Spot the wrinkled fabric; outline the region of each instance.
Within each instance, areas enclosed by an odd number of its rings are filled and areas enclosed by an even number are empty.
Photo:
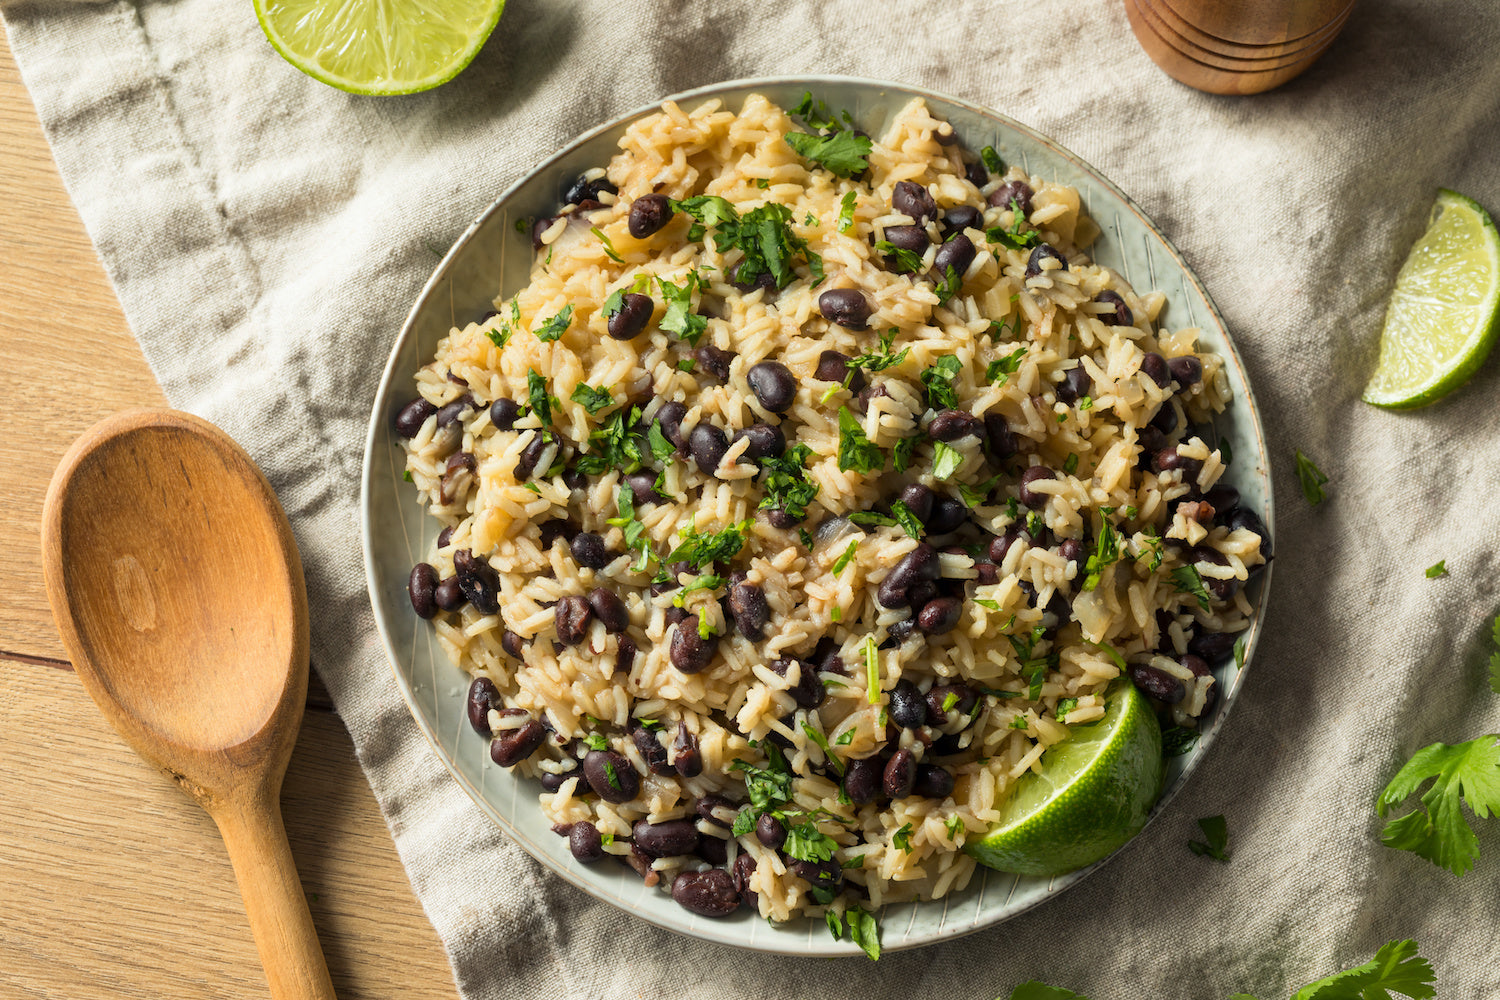
[[[1389,938],[1415,937],[1436,966],[1442,996],[1500,996],[1494,929],[1500,925],[1500,819],[1480,825],[1480,867],[1462,880],[1381,843],[1372,799],[1414,749],[1500,731],[1500,700],[1484,684],[1487,624],[1499,609],[1497,359],[1449,401],[1415,413],[1387,413],[1361,403],[1391,283],[1440,186],[1456,188],[1500,210],[1500,16],[1487,0],[1365,0],[1331,50],[1301,79],[1252,99],[1205,96],[1163,76],[1135,42],[1118,3],[886,3],[764,1],[571,3],[514,0],[474,64],[450,84],[425,94],[380,100],[345,94],[298,74],[267,45],[248,3],[116,1],[100,4],[13,2],[4,10],[11,43],[68,187],[167,398],[229,430],[267,471],[293,523],[308,575],[315,665],[346,724],[419,898],[445,943],[463,997],[934,997],[985,1000],[1036,977],[1095,998],[1273,996],[1369,957]],[[1000,110],[1057,139],[1114,179],[1177,245],[1216,301],[1245,359],[1266,424],[1276,486],[1278,559],[1264,640],[1224,732],[1170,808],[1103,870],[1028,914],[958,941],[869,961],[780,958],[702,943],[648,926],[548,875],[480,815],[428,748],[395,689],[375,631],[359,557],[358,480],[367,416],[387,351],[441,250],[506,186],[583,129],[676,91],[732,78],[811,71],[883,78],[932,88]],[[1222,865],[1188,852],[1198,816],[1226,815],[1234,857]],[[1314,508],[1300,495],[1292,459],[1300,447],[1330,476],[1329,500]],[[1423,577],[1442,558],[1447,577]]]

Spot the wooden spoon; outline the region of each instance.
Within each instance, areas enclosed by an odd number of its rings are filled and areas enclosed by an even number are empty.
[[[211,424],[186,413],[160,409],[122,412],[92,427],[68,450],[52,479],[45,504],[42,536],[46,587],[53,614],[78,676],[107,719],[142,757],[159,767],[213,816],[227,845],[273,998],[284,1000],[335,996],[286,837],[279,805],[280,788],[302,718],[308,679],[308,616],[301,563],[285,514],[264,477],[241,447]]]

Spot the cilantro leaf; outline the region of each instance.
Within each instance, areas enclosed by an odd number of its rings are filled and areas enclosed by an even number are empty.
[[[570,397],[571,400],[583,406],[590,415],[597,415],[600,411],[609,407],[614,402],[611,391],[606,388],[590,386],[584,383],[580,382],[575,388]]]
[[[832,569],[833,574],[837,576],[845,569],[852,560],[857,550],[859,542],[856,539],[851,541],[846,549],[838,558],[834,563]]]
[[[1445,558],[1425,570],[1425,577],[1428,579],[1434,579],[1448,574],[1445,564]]]
[[[1210,857],[1225,864],[1229,861],[1227,823],[1223,815],[1197,819],[1198,824],[1204,835],[1206,841],[1189,841],[1188,846],[1197,855]]]
[[[925,529],[914,513],[902,500],[898,499],[891,503],[892,516],[895,520],[911,538],[920,540]]]
[[[635,517],[633,489],[626,483],[620,487],[617,497],[617,506],[618,516],[605,520],[608,525],[622,528],[626,550],[638,552],[637,560],[631,567],[634,572],[644,572],[651,556],[650,541],[645,536],[645,525]]]
[[[1162,730],[1162,753],[1164,757],[1174,757],[1183,755],[1190,751],[1197,742],[1200,735],[1197,730],[1179,726],[1173,726]]]
[[[742,263],[736,268],[735,277],[741,283],[752,282],[761,275],[770,275],[778,288],[785,288],[796,276],[792,269],[793,258],[800,254],[808,267],[815,284],[823,279],[822,257],[809,249],[807,241],[794,233],[791,228],[793,213],[787,206],[773,202],[762,205],[740,217],[728,202],[716,196],[702,196],[672,203],[696,220],[689,232],[689,239],[700,239],[708,229],[712,229],[715,248],[722,253],[737,247],[745,254]]]
[[[805,516],[807,507],[819,493],[819,485],[807,478],[804,464],[813,451],[806,443],[799,443],[778,456],[761,459],[763,497],[757,509],[783,510],[794,519],[800,520]]]
[[[623,259],[615,250],[610,239],[598,226],[591,227],[591,233],[598,238],[608,258],[616,263],[623,264],[625,263]]]
[[[1195,566],[1187,565],[1172,570],[1171,575],[1177,591],[1194,597],[1202,610],[1207,611],[1210,607],[1210,597]]]
[[[1295,449],[1296,473],[1304,496],[1309,503],[1315,506],[1326,499],[1326,493],[1323,487],[1330,479],[1299,449]]]
[[[737,759],[730,762],[728,769],[742,771],[751,807],[758,813],[779,807],[790,801],[793,776],[779,747],[767,740],[760,745],[767,757],[766,767],[760,767],[746,761]],[[740,824],[737,817],[736,828]]]
[[[920,380],[926,388],[928,405],[934,410],[949,409],[957,407],[956,379],[963,366],[963,362],[955,356],[949,355],[938,359],[936,363],[921,373]]]
[[[872,705],[879,702],[881,688],[878,649],[873,635],[866,637],[863,646],[863,652],[867,675],[867,700]]]
[[[698,533],[693,523],[683,528],[678,534],[683,540],[670,552],[664,562],[688,561],[695,567],[702,567],[714,562],[727,563],[737,555],[744,544],[747,531],[753,522],[746,519],[718,532]]]
[[[667,307],[660,324],[660,328],[695,346],[707,327],[707,317],[694,313],[691,300],[692,292],[700,285],[696,273],[690,273],[684,285],[679,287],[658,276],[657,281]]]
[[[1022,359],[1027,352],[1027,347],[1023,345],[1017,348],[1009,354],[990,362],[986,369],[986,381],[992,384],[1003,384],[1006,379],[1017,370]]]
[[[919,271],[923,268],[923,255],[907,249],[899,247],[888,241],[882,240],[875,243],[876,251],[888,257],[895,257],[898,270],[908,273]]]
[[[935,443],[934,461],[932,473],[935,480],[946,481],[960,468],[964,460],[964,454],[943,441]]]
[[[1101,523],[1101,528],[1092,553],[1087,558],[1084,569],[1086,574],[1082,590],[1091,591],[1098,586],[1105,568],[1119,560],[1121,553],[1120,539],[1111,522],[1105,518]]]
[[[1291,1000],[1390,1000],[1392,992],[1417,1000],[1435,997],[1435,974],[1429,962],[1418,955],[1418,945],[1412,940],[1390,941],[1380,948],[1370,962],[1309,984],[1295,994]]]
[[[820,100],[815,101],[810,92],[805,90],[801,103],[789,110],[789,114],[800,119],[811,129],[817,130],[842,128],[841,124],[830,114],[825,104]],[[850,116],[845,111],[845,120]]]
[[[892,450],[892,467],[895,472],[904,472],[909,468],[917,447],[927,436],[920,432],[918,434],[898,440]]]
[[[783,848],[787,855],[795,859],[817,863],[829,860],[840,845],[833,838],[819,831],[813,819],[805,818],[796,824],[786,823],[787,837]]]
[[[854,224],[854,213],[856,206],[856,192],[850,190],[842,198],[840,202],[840,210],[837,224],[837,228],[840,233],[846,233]]]
[[[879,929],[877,920],[873,915],[856,906],[850,906],[844,915],[848,924],[851,938],[865,953],[872,960],[878,960],[880,956]]]
[[[623,298],[625,293],[623,289],[617,289],[609,295],[601,306],[601,313],[606,319],[611,318],[623,308]]]
[[[1477,818],[1486,819],[1492,811],[1500,811],[1500,735],[1489,735],[1451,746],[1439,742],[1419,750],[1397,773],[1377,799],[1377,814],[1384,816],[1416,792],[1430,778],[1433,785],[1421,796],[1419,809],[1388,823],[1382,831],[1382,843],[1393,848],[1411,851],[1460,877],[1472,868],[1479,855],[1478,840],[1462,813],[1461,803],[1466,803]]]
[[[832,751],[826,736],[809,723],[804,721],[801,726],[804,732],[823,752],[826,761],[841,777],[844,773],[844,764]],[[852,739],[853,729],[848,732]]]
[[[1034,980],[1020,984],[1012,991],[1009,1000],[1089,1000],[1082,995],[1064,988],[1051,986]]]
[[[528,370],[528,406],[529,412],[534,413],[543,424],[551,424],[552,414],[551,406],[554,399],[547,391],[546,379],[534,370]]]
[[[849,178],[862,173],[868,168],[868,158],[873,147],[870,137],[858,135],[852,131],[838,131],[829,136],[818,136],[806,133],[790,132],[785,137],[786,143],[802,157],[828,170],[838,177]]]
[[[892,836],[892,846],[909,854],[912,849],[910,843],[910,838],[913,831],[912,823],[908,822],[896,831]]]
[[[659,461],[666,461],[672,458],[676,453],[676,448],[664,435],[659,421],[653,421],[649,427],[647,435],[647,443],[652,456]]]
[[[986,145],[980,150],[980,159],[986,170],[992,175],[1004,173],[1004,164],[994,147]]]
[[[996,244],[1011,250],[1018,250],[1034,246],[1041,242],[1041,235],[1036,229],[1022,230],[1026,223],[1025,215],[1016,199],[1012,199],[1010,205],[1013,215],[1013,220],[1009,228],[993,227],[986,230],[986,239],[991,243]]]
[[[891,353],[890,348],[897,331],[894,327],[881,337],[879,348],[875,351],[853,357],[845,364],[849,373],[846,377],[846,383],[853,379],[855,369],[863,369],[872,373],[882,371],[899,364],[910,354],[910,347],[904,348],[897,354]]]
[[[534,333],[538,339],[544,342],[556,341],[565,333],[569,326],[573,312],[573,306],[569,304],[563,308],[560,312],[546,320],[542,324]]]
[[[589,451],[578,458],[574,466],[585,475],[599,475],[614,468],[624,474],[636,471],[644,464],[645,454],[643,447],[645,440],[639,425],[640,407],[630,407],[628,412],[624,409],[617,410],[589,435]],[[576,390],[573,398],[577,400]]]
[[[847,406],[840,406],[838,419],[840,434],[838,457],[838,466],[841,471],[854,471],[862,473],[881,472],[885,466],[885,454],[879,446],[869,441],[861,425]]]

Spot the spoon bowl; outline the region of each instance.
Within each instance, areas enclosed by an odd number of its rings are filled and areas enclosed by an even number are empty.
[[[274,998],[333,997],[333,990],[282,826],[278,793],[301,723],[308,679],[308,619],[302,567],[285,514],[260,470],[232,439],[204,420],[172,410],[131,410],[106,419],[86,432],[65,455],[51,481],[43,516],[43,565],[49,602],[77,675],[108,721],[142,757],[159,767],[211,814],[224,836]]]

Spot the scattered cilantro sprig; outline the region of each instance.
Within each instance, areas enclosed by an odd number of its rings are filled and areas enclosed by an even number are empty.
[[[1191,564],[1172,569],[1171,574],[1176,590],[1194,597],[1202,610],[1206,611],[1210,610],[1210,598],[1198,570]]]
[[[544,342],[550,342],[558,340],[566,331],[570,324],[574,307],[570,304],[563,308],[560,312],[544,321],[540,327],[534,331],[537,338]]]
[[[813,452],[806,443],[798,443],[779,456],[772,456],[761,460],[763,498],[759,504],[759,509],[781,509],[797,521],[805,516],[807,507],[819,493],[819,485],[806,477],[805,462]]]
[[[1197,822],[1205,837],[1205,841],[1189,841],[1188,845],[1194,854],[1210,857],[1222,863],[1227,863],[1229,859],[1227,823],[1223,814],[1211,817],[1200,818]]]
[[[778,289],[784,288],[797,277],[791,265],[799,254],[807,265],[815,286],[824,276],[821,256],[811,250],[806,240],[796,235],[791,228],[793,213],[787,206],[771,201],[740,216],[729,202],[719,196],[700,196],[671,204],[696,220],[689,231],[689,239],[698,240],[711,229],[715,248],[721,253],[737,247],[745,255],[736,272],[737,280],[746,282],[769,273]]]
[[[867,473],[883,471],[885,466],[885,453],[879,446],[869,441],[861,425],[847,406],[840,406],[838,417],[840,435],[837,461],[840,470]]]
[[[1317,465],[1300,450],[1296,448],[1295,453],[1296,473],[1304,496],[1310,505],[1316,506],[1326,499],[1326,492],[1323,487],[1329,482],[1329,477],[1320,470]]]
[[[802,157],[842,178],[851,178],[863,173],[868,167],[868,158],[872,150],[872,142],[869,137],[859,135],[852,131],[841,130],[826,136],[813,135],[808,133],[790,132],[785,136],[786,143]]]
[[[921,383],[926,387],[928,404],[933,409],[951,409],[957,406],[957,393],[955,384],[958,374],[962,369],[963,363],[957,356],[949,355],[938,359],[934,365],[924,370],[920,376]]]
[[[1465,803],[1479,820],[1500,809],[1500,735],[1492,734],[1451,746],[1439,742],[1421,749],[1403,766],[1377,798],[1376,809],[1382,817],[1405,801],[1430,779],[1433,783],[1421,797],[1419,808],[1386,824],[1380,838],[1386,846],[1413,852],[1460,877],[1472,868],[1479,855],[1478,839],[1463,815],[1461,805]]]

